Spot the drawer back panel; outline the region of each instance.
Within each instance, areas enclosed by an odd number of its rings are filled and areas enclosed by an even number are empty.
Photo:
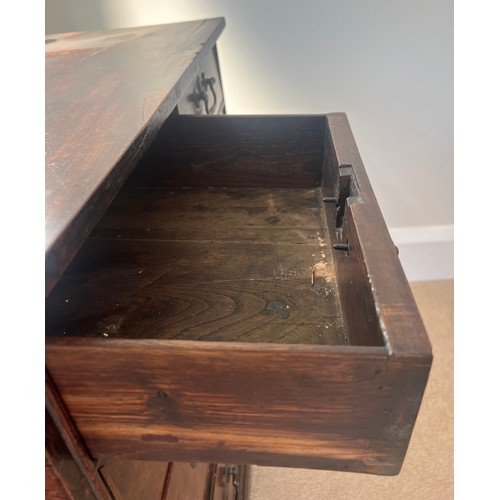
[[[320,186],[324,151],[325,116],[171,116],[162,128],[148,152],[129,180],[129,184],[145,186],[262,187],[311,187]]]

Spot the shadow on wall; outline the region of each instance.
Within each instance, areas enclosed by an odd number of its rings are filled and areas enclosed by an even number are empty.
[[[65,0],[45,0],[45,31],[46,35],[66,32],[78,31],[99,30],[106,29],[107,20],[102,8],[102,0],[86,0],[82,2],[78,2]]]

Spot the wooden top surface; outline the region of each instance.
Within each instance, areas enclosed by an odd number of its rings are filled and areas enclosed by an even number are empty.
[[[131,170],[175,106],[215,43],[224,26],[224,18],[207,20],[97,32],[75,33],[48,36],[46,40],[46,237],[46,271],[49,280],[55,281],[70,261],[127,177]]]

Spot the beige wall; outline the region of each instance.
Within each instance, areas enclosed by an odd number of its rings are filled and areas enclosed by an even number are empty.
[[[228,113],[232,114],[273,113],[324,113],[334,111],[346,112],[389,228],[418,228],[413,237],[417,244],[425,243],[427,227],[435,241],[437,233],[448,249],[442,260],[452,263],[453,207],[453,0],[421,0],[417,2],[401,2],[397,0],[318,0],[310,2],[255,0],[246,2],[233,0],[87,0],[46,0],[46,32],[109,28],[173,22],[219,16],[225,17],[227,26],[218,43]]]

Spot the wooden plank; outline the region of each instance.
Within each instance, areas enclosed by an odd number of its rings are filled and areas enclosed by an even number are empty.
[[[71,493],[67,489],[63,481],[59,475],[56,468],[46,453],[45,470],[45,498],[49,499],[60,500],[72,500]]]
[[[49,460],[50,465],[56,469],[60,482],[63,482],[66,490],[71,492],[74,497],[84,499],[111,500],[111,496],[107,486],[102,479],[96,466],[89,454],[88,450],[50,375],[46,370],[46,413],[45,418],[46,456]],[[49,468],[49,475],[53,475]],[[53,481],[51,486],[55,486]]]
[[[57,41],[46,44],[46,216],[45,233],[47,291],[49,291],[85,239],[150,143],[209,54],[224,26],[224,19],[219,19],[100,32],[67,34],[50,38]]]
[[[267,187],[247,188],[138,188],[122,189],[90,237],[130,239],[210,241],[315,245],[319,256],[325,247],[319,244],[328,237],[326,223],[319,188],[271,188]]]
[[[195,190],[171,192],[156,189],[136,190],[121,194],[93,233],[106,238],[90,239],[46,301],[46,334],[51,335],[187,339],[336,345],[346,341],[326,225],[318,198],[320,189],[238,189],[226,190]],[[314,286],[310,282],[314,266]]]
[[[363,286],[369,285],[370,298],[376,311],[378,327],[390,352],[397,356],[421,356],[432,359],[431,348],[425,329],[393,243],[385,223],[355,142],[346,116],[342,113],[328,115],[328,129],[333,141],[336,165],[351,165],[363,202],[352,198],[347,200],[347,218],[357,234],[356,251],[359,259],[363,261],[366,271],[366,280]],[[344,293],[344,281],[339,282],[341,297]],[[361,295],[367,297],[366,291]]]
[[[342,232],[337,232],[338,236],[335,242],[348,244],[350,252],[336,251],[335,260],[336,275],[338,279],[339,294],[341,294],[342,311],[346,333],[350,345],[385,345],[385,340],[382,331],[380,320],[377,314],[364,259],[355,225],[352,220],[350,210],[344,218]],[[333,208],[330,212],[331,220],[331,227],[335,227],[335,214]]]
[[[352,311],[345,316],[353,318],[359,298],[355,287],[349,292],[345,282],[356,281],[368,301],[359,318],[375,323],[364,332],[350,328],[357,320],[349,318],[348,333],[356,344],[383,337],[385,347],[282,345],[268,334],[293,317],[280,317],[283,307],[269,308],[269,325],[263,320],[263,307],[280,300],[285,307],[305,300],[312,287],[304,284],[313,244],[303,239],[305,225],[294,220],[295,208],[277,241],[271,241],[270,223],[261,223],[260,241],[250,244],[242,235],[256,211],[263,209],[262,198],[246,195],[244,208],[226,220],[221,208],[214,223],[208,218],[219,210],[207,198],[215,194],[233,209],[226,190],[204,191],[205,200],[197,207],[189,197],[195,192],[174,190],[174,198],[186,200],[189,223],[168,225],[169,211],[179,217],[185,210],[177,210],[164,190],[158,190],[158,199],[137,198],[154,221],[155,239],[146,237],[143,221],[129,209],[101,227],[108,232],[100,234],[98,228],[48,302],[48,323],[55,331],[79,316],[80,325],[94,321],[87,334],[107,333],[99,338],[47,338],[46,360],[65,401],[93,455],[101,457],[117,454],[128,459],[217,461],[344,470],[393,475],[400,470],[427,379],[432,358],[429,344],[397,258],[390,250],[390,240],[344,115],[331,115],[328,125],[333,147],[329,164],[353,174],[356,182],[346,206],[340,241],[352,243],[352,254],[335,258],[341,264],[354,261],[355,272],[345,272],[340,293]],[[197,179],[202,186],[213,175],[222,179],[237,163],[229,147],[226,166],[218,171],[215,148],[205,171],[200,147],[197,157],[183,164],[191,172],[184,178],[180,170],[172,178],[167,175],[175,163],[157,164],[162,177],[167,172],[166,185],[182,185],[185,179]],[[114,338],[125,330],[120,318],[146,311],[144,335],[164,336],[164,331],[175,331],[176,338],[203,338],[207,331],[213,342]],[[249,165],[262,163],[252,175],[271,180],[277,187],[287,170],[273,160],[266,162],[267,145]],[[252,331],[252,313],[258,309],[258,344],[218,342],[218,333],[240,327],[242,333]],[[172,303],[168,323],[157,322],[154,308],[161,310],[172,296],[185,299]],[[129,215],[134,222],[126,238],[115,232],[115,224]],[[277,262],[289,271],[286,280],[268,280]],[[304,325],[313,309],[303,302],[297,313]],[[204,240],[193,240],[190,223],[197,223]],[[289,243],[294,226],[302,236],[301,244]],[[237,242],[223,229],[232,225],[239,231]],[[127,305],[111,317],[114,304],[123,299]],[[332,193],[340,186],[340,177],[331,174]],[[206,149],[210,143],[200,129],[200,143]],[[306,183],[311,181],[311,170],[298,176]],[[244,298],[249,286],[257,300]],[[283,298],[270,300],[268,293],[278,293]],[[131,336],[141,329],[129,323]],[[324,143],[320,162],[313,168],[323,168]],[[277,217],[261,210],[258,216]],[[129,185],[142,183],[134,176]],[[209,239],[212,226],[217,239]],[[232,182],[237,185],[239,176],[234,173]],[[186,150],[179,149],[179,163]],[[286,339],[300,345],[301,339]],[[221,281],[221,274],[233,277]],[[306,209],[303,218],[312,217]]]
[[[156,186],[192,186],[299,187],[314,187],[320,185],[325,125],[325,116],[173,116],[165,123],[144,159],[135,171],[129,182],[139,185]]]
[[[325,203],[324,208],[329,234],[333,244],[349,244],[349,253],[342,251],[335,251],[334,256],[335,273],[337,277],[339,293],[341,300],[342,313],[349,345],[384,345],[384,340],[378,319],[362,253],[359,249],[359,243],[355,225],[349,218],[350,212],[345,215],[345,195],[349,195],[350,185],[347,167],[339,165],[331,134],[325,136],[325,154],[323,167],[322,190],[323,196],[336,199],[336,202]]]
[[[57,428],[49,412],[45,410],[45,455],[46,465],[45,469],[46,473],[46,498],[68,499],[69,500],[76,498],[84,500],[94,500],[97,498],[86,476],[73,456],[65,442],[63,437]]]
[[[174,462],[164,498],[166,500],[183,500],[187,499],[194,500],[210,500],[210,494],[213,477],[213,470],[215,465],[206,463],[180,462]]]
[[[104,457],[100,462],[100,472],[106,481],[112,492],[115,500],[134,500],[138,499],[157,500],[165,500],[165,496],[171,471],[173,464],[168,462],[128,460],[117,457]]]
[[[393,475],[399,471],[411,433],[427,378],[430,363],[428,358],[390,358],[384,348],[290,346],[232,343],[182,342],[159,340],[77,339],[47,339],[46,359],[68,406],[93,455],[118,454],[125,458],[158,460],[168,456],[171,460],[237,463],[331,469]]]

